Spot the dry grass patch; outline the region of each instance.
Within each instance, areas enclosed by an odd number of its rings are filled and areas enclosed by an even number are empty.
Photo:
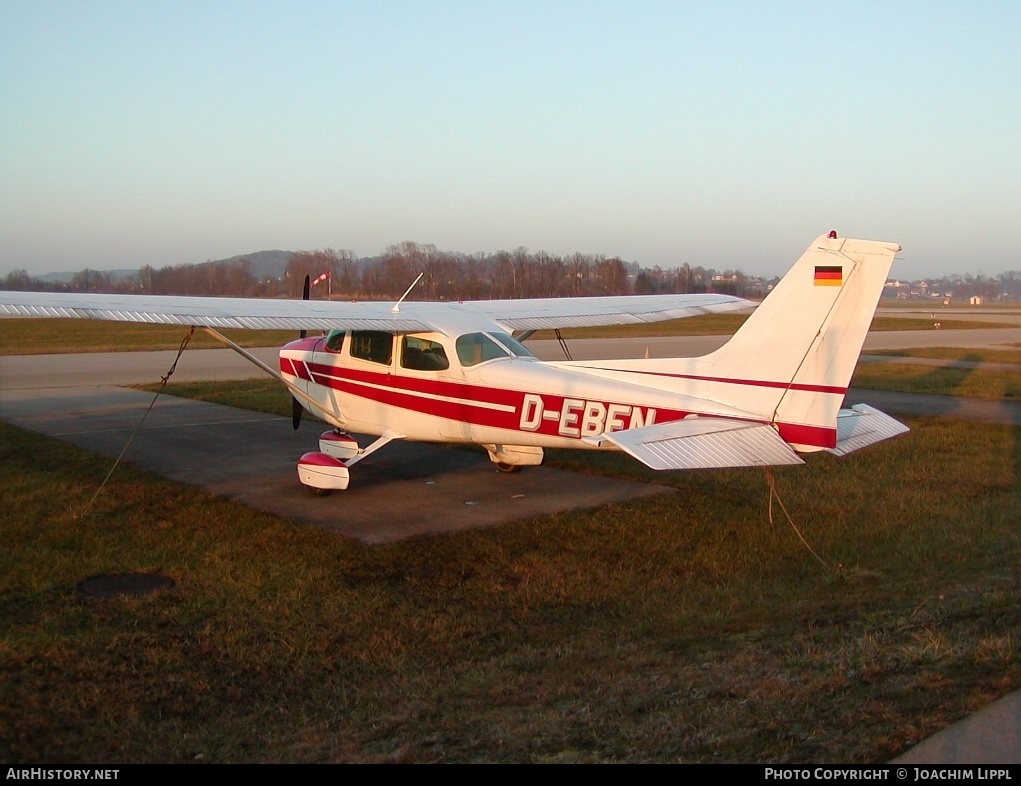
[[[851,381],[851,387],[925,394],[945,395],[992,400],[1021,400],[1021,375],[1017,371],[979,368],[938,367],[884,362],[858,364]]]
[[[985,349],[946,347],[925,347],[908,349],[869,351],[870,355],[939,359],[975,362],[1016,364],[1021,363],[1021,350],[1009,349]]]
[[[808,555],[786,523],[768,524],[761,471],[656,474],[681,493],[498,527],[368,548],[122,467],[92,516],[75,517],[108,468],[108,461],[4,426],[0,435],[6,483],[0,488],[0,530],[8,547],[0,556],[0,758],[12,762],[257,761],[881,761],[1021,683],[1015,638],[1021,621],[1018,565],[1021,451],[1017,428],[916,419],[913,433],[842,460],[816,456],[807,466],[777,473],[782,495],[805,536],[836,570],[827,571]],[[77,594],[76,582],[97,572],[163,572],[178,581],[175,588],[144,597],[99,600]],[[597,459],[586,472],[633,472],[634,462],[612,463],[622,457],[569,454],[570,460]]]

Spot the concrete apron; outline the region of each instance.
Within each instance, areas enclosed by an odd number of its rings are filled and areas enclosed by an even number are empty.
[[[297,479],[296,462],[302,453],[318,449],[318,436],[327,426],[308,417],[296,433],[289,419],[165,395],[161,396],[127,451],[124,460],[172,480],[199,487],[254,508],[304,522],[368,543],[383,543],[414,536],[481,527],[650,496],[671,491],[664,487],[539,467],[512,474],[499,473],[482,451],[396,441],[352,467],[350,489],[324,497],[313,496]],[[115,387],[102,386],[0,391],[0,419],[113,458],[118,455],[153,398],[153,394]],[[365,447],[371,439],[362,437],[359,442]]]

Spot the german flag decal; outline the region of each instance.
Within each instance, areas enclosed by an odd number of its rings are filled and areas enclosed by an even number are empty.
[[[842,266],[815,266],[814,273],[814,286],[842,286]]]

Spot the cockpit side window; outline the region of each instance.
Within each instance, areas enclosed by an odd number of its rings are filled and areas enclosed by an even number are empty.
[[[350,354],[353,358],[357,358],[385,365],[390,365],[392,361],[394,334],[380,331],[352,331],[351,336]]]
[[[346,331],[338,329],[332,329],[327,335],[325,342],[325,347],[329,352],[339,353],[342,349]]]
[[[463,367],[469,367],[498,358],[506,357],[510,354],[508,350],[483,333],[472,333],[463,335],[457,338],[455,347],[459,359]]]
[[[413,370],[430,371],[441,371],[449,368],[449,362],[444,349],[440,343],[412,335],[404,335],[402,338],[401,361],[402,368]]]

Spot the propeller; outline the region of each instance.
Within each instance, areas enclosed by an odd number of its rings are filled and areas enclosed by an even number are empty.
[[[306,275],[304,279],[302,300],[307,301],[310,299],[310,276]],[[301,339],[306,338],[307,332],[304,328],[299,331],[299,338]]]
[[[295,431],[299,429],[303,411],[303,407],[299,401],[292,394],[292,425]],[[310,276],[306,275],[304,280],[302,300],[310,300]],[[305,338],[307,333],[305,329],[299,330],[299,339]]]

